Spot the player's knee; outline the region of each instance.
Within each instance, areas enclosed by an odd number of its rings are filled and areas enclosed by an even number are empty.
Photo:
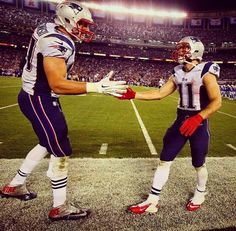
[[[71,145],[67,145],[64,149],[64,152],[67,157],[68,157],[72,154],[72,150]]]
[[[192,165],[195,169],[200,168],[205,166],[205,155],[204,157],[198,158],[192,158]]]
[[[72,150],[71,145],[68,139],[66,138],[67,139],[52,142],[49,144],[51,145],[46,148],[48,149],[49,153],[53,153],[55,156],[59,157],[70,156],[72,154]]]
[[[69,157],[68,156],[62,157],[56,157],[52,155],[51,154],[51,158],[49,163],[49,167],[47,172],[47,176],[51,179],[54,179],[66,177],[68,172]]]
[[[195,167],[195,169],[198,175],[199,174],[206,176],[208,175],[208,173],[207,169],[206,164],[203,164],[203,165],[199,167]]]
[[[195,165],[197,166],[194,166],[194,167],[196,171],[200,171],[201,169],[205,169],[206,168],[206,164],[204,163],[203,165],[199,166]]]

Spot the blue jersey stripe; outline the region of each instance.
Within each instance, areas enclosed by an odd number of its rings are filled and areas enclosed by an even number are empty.
[[[210,67],[213,63],[211,62],[207,62],[204,67],[201,74],[201,78],[208,72]]]
[[[58,34],[51,34],[44,37],[46,38],[51,37],[55,37],[65,42],[72,48],[73,51],[73,53],[75,48],[74,45],[69,39],[62,35]]]

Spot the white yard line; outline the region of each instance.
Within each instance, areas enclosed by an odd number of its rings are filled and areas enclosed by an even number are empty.
[[[19,87],[20,89],[21,85],[17,85],[19,86],[1,86],[0,89],[5,88],[12,88]]]
[[[232,149],[236,151],[236,147],[231,144],[227,144],[225,145]]]
[[[93,97],[103,97],[105,95],[90,95]],[[87,96],[87,94],[78,94],[80,95],[76,95],[79,97]]]
[[[221,111],[217,111],[218,113],[226,115],[233,118],[236,118],[236,116],[226,113],[225,113]]]
[[[106,155],[108,147],[108,144],[107,143],[103,143],[101,146],[99,153],[99,154],[104,155]]]
[[[0,107],[0,110],[8,108],[15,106],[19,105],[18,104],[17,102],[16,104],[8,105],[9,106]]]
[[[130,100],[131,103],[135,112],[135,114],[137,118],[142,131],[147,144],[149,148],[151,154],[153,155],[157,155],[157,152],[155,147],[152,142],[152,141],[144,124],[134,103],[133,100]]]

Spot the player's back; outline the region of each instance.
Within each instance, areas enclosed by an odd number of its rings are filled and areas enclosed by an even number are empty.
[[[73,40],[68,36],[58,30],[56,24],[52,23],[45,23],[38,26],[35,30],[31,38],[27,53],[26,59],[26,63],[23,69],[22,80],[23,84],[22,89],[33,96],[34,94],[41,95],[51,95],[52,92],[48,83],[46,75],[44,70],[43,61],[44,57],[54,57],[63,58],[66,63],[68,72],[73,65],[75,52],[74,44]]]

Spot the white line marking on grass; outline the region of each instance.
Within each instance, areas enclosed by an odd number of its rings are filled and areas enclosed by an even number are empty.
[[[227,144],[225,145],[232,149],[236,151],[236,147],[231,144]]]
[[[21,85],[17,85],[19,86],[1,86],[0,88],[10,88],[21,87]]]
[[[226,115],[233,118],[236,118],[236,116],[226,113],[225,113],[221,111],[217,111],[218,113]]]
[[[142,131],[147,144],[149,148],[151,154],[153,155],[157,155],[157,152],[155,147],[152,142],[152,141],[144,124],[134,103],[133,100],[130,100],[131,103],[135,112],[135,114],[137,118]]]
[[[0,142],[0,144],[3,144],[3,142]]]
[[[229,102],[223,101],[223,104],[228,104],[236,106],[236,104],[235,103],[231,103]]]
[[[18,104],[17,102],[16,104],[8,105],[9,106],[0,107],[0,110],[8,108],[15,106],[19,105]]]
[[[90,95],[93,97],[103,97],[105,95]],[[76,96],[79,96],[77,97],[87,96],[89,94],[80,94]]]
[[[99,153],[99,154],[103,155],[107,155],[106,154],[108,148],[108,144],[107,143],[103,143],[101,146]]]

